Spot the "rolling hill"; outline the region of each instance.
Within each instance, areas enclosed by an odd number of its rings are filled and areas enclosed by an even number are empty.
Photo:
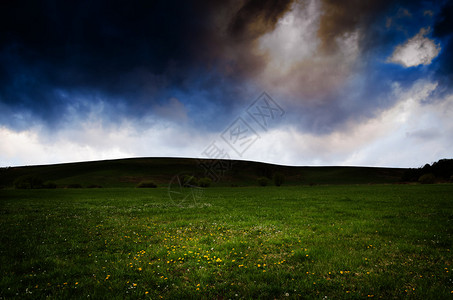
[[[205,169],[201,165],[208,165],[216,161],[208,160],[200,160],[188,158],[132,158],[124,159],[46,165],[0,168],[0,187],[6,188],[13,187],[15,180],[20,177],[29,175],[37,177],[46,182],[55,182],[59,188],[78,183],[84,187],[92,186],[113,187],[134,187],[139,183],[145,180],[152,180],[159,186],[166,186],[175,175],[185,174],[200,177],[206,176]],[[407,169],[399,168],[357,167],[334,167],[285,166],[249,161],[217,161],[223,164],[230,164],[227,171],[212,185],[221,186],[243,186],[256,185],[258,176],[271,178],[274,173],[282,173],[285,178],[285,185],[334,184],[363,184],[396,183]]]

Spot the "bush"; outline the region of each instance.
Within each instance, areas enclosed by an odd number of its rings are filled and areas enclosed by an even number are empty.
[[[101,185],[93,184],[91,185],[89,185],[88,188],[102,188],[102,186]]]
[[[206,177],[203,178],[201,178],[198,183],[199,183],[200,188],[201,187],[209,187],[211,185],[212,181],[210,178]]]
[[[424,184],[433,184],[435,182],[436,178],[432,173],[428,173],[430,174],[425,174],[421,176],[420,177],[418,180],[419,183]]]
[[[43,180],[35,176],[30,175],[26,175],[18,178],[14,181],[14,187],[17,189],[38,189],[43,187]]]
[[[143,181],[137,185],[137,188],[157,188],[157,186],[154,182],[150,181]]]
[[[43,184],[42,188],[47,189],[55,189],[57,188],[57,184],[53,182],[47,182]]]
[[[268,184],[268,180],[269,182],[268,178],[264,177],[259,177],[257,180],[258,184],[261,186],[267,186]]]
[[[275,173],[273,177],[273,179],[275,186],[281,186],[284,182],[284,175],[281,173]]]
[[[77,183],[73,183],[75,184],[70,184],[66,185],[66,188],[82,188],[82,185]]]
[[[191,175],[186,175],[183,177],[183,181],[182,183],[184,187],[189,187],[198,186],[198,181],[196,177]]]

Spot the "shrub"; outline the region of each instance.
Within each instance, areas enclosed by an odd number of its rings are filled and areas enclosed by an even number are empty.
[[[209,187],[211,185],[212,181],[210,178],[206,177],[203,178],[201,178],[198,183],[199,183],[200,188],[201,187]]]
[[[66,188],[82,188],[82,185],[77,183],[72,183],[74,184],[70,184],[66,185]]]
[[[425,174],[421,176],[420,177],[418,180],[421,184],[433,184],[435,182],[436,178],[432,173],[428,173],[430,174]]]
[[[43,186],[43,180],[35,176],[30,175],[26,175],[20,177],[16,179],[14,183],[14,187],[17,189],[35,189],[42,188]]]
[[[55,189],[57,188],[57,184],[53,182],[47,182],[43,184],[42,188],[47,189]]]
[[[137,186],[137,188],[157,188],[157,186],[154,182],[150,181],[144,181],[140,182]]]
[[[281,186],[284,182],[284,175],[281,173],[275,173],[273,177],[273,179],[275,186]]]
[[[93,184],[91,185],[89,185],[88,188],[102,188],[102,186],[101,185]]]
[[[269,182],[268,178],[264,177],[259,177],[257,180],[258,184],[261,186],[267,186],[268,184],[268,180]]]
[[[183,177],[183,181],[182,183],[184,187],[187,187],[198,186],[198,181],[196,177],[192,175],[186,175]]]

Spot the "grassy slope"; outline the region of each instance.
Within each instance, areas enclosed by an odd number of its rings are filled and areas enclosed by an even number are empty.
[[[127,298],[176,299],[297,299],[343,299],[384,298],[447,299],[453,290],[452,278],[453,184],[436,185],[348,185],[275,187],[209,188],[197,204],[181,207],[170,205],[166,188],[148,189],[0,190],[0,298],[70,298],[119,299]]]
[[[0,186],[11,186],[16,178],[23,175],[35,175],[46,181],[52,181],[61,186],[74,183],[78,183],[85,186],[97,184],[106,187],[131,187],[143,180],[152,180],[161,185],[167,185],[173,176],[181,173],[194,174],[200,177],[204,176],[204,171],[195,159],[173,158],[134,158],[130,159],[111,160],[38,166],[18,167],[0,170]],[[281,166],[255,162],[243,161],[235,161],[231,170],[227,172],[217,184],[221,186],[239,185],[256,185],[256,178],[262,176],[269,176],[278,171],[285,175],[286,183],[291,185],[308,184],[353,184],[382,183],[393,183],[398,181],[405,169],[386,168],[350,167],[297,167]]]

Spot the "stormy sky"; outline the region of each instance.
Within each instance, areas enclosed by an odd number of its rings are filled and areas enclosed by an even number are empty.
[[[3,1],[0,5],[0,167],[133,157],[226,157],[292,165],[350,165],[415,167],[444,158],[451,158],[453,146],[453,1],[326,0],[158,1],[18,1]]]

